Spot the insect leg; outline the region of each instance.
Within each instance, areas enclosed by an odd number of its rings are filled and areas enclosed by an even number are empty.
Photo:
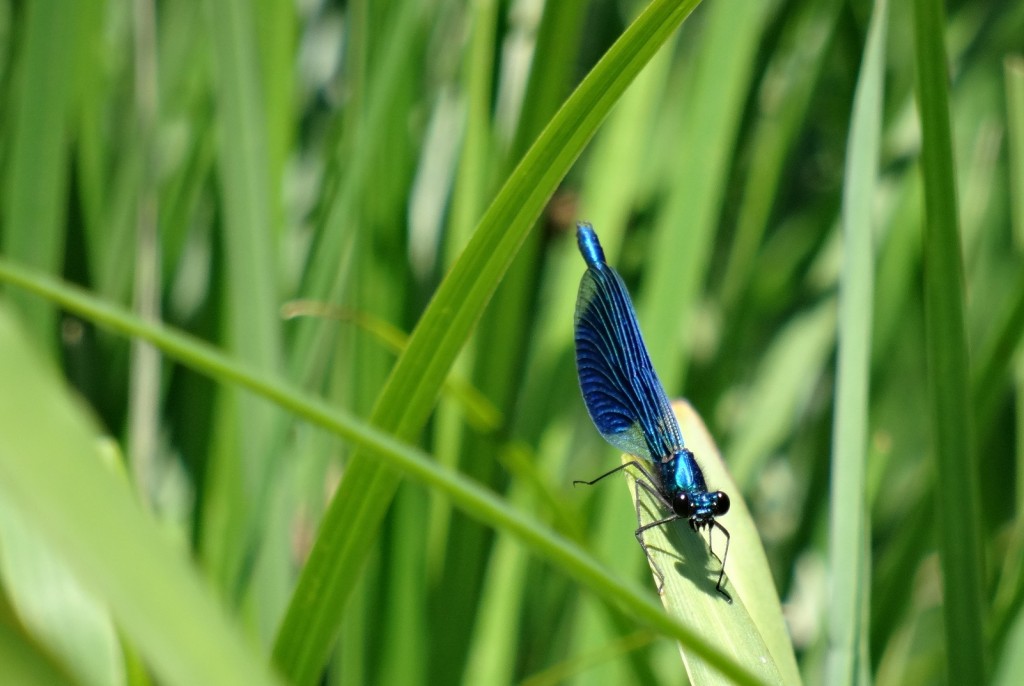
[[[643,536],[644,531],[679,519],[679,515],[673,514],[666,518],[645,524],[642,523],[640,492],[641,487],[671,512],[671,508],[662,494],[649,482],[639,477],[635,481],[635,493],[637,520],[638,527],[635,531],[635,536],[645,553],[657,578],[657,591],[659,595],[663,592],[664,584],[664,575],[661,569],[650,552]],[[649,474],[643,468],[638,465],[638,469],[649,478]]]
[[[620,471],[630,466],[634,466],[650,478],[649,474],[643,468],[637,461],[630,461],[604,473],[594,479],[589,481],[585,480],[573,480],[573,486],[580,484],[589,485],[593,485],[607,477]]]
[[[728,554],[729,546],[731,538],[729,531],[717,521],[713,521],[709,529],[709,549],[712,555],[716,557],[711,546],[711,536],[712,532],[715,527],[719,528],[724,534],[726,538],[726,543],[725,550],[721,559],[721,567],[716,589],[728,602],[732,603],[732,598],[724,589],[722,585],[724,577],[725,564]]]

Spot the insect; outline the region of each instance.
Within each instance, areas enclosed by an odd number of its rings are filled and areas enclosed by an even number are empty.
[[[686,520],[695,532],[707,527],[710,550],[712,529],[719,528],[725,536],[726,543],[716,590],[731,603],[731,597],[723,587],[725,563],[731,534],[715,519],[729,512],[729,496],[721,491],[709,491],[701,470],[692,452],[685,447],[681,431],[664,390],[654,370],[640,332],[634,308],[622,278],[607,263],[596,233],[589,223],[578,223],[577,238],[580,251],[588,267],[581,280],[575,312],[575,339],[577,368],[583,399],[594,424],[603,437],[615,447],[637,458],[588,481],[577,481],[573,483],[591,485],[627,467],[633,466],[640,474],[635,480],[638,525],[635,535],[658,577],[658,593],[663,591],[664,576],[648,549],[643,535],[646,530],[678,520]],[[642,524],[639,500],[640,488],[650,494],[672,514],[653,522]]]

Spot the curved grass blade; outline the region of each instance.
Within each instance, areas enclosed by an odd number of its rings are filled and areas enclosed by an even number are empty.
[[[5,306],[0,311],[0,376],[8,388],[19,390],[0,395],[0,493],[52,546],[85,587],[106,604],[117,623],[143,655],[163,684],[278,684],[264,659],[256,659],[239,630],[230,623],[181,550],[174,550],[155,521],[142,511],[128,482],[103,465],[97,447],[97,433],[54,372],[42,361]]]
[[[408,342],[408,334],[384,319],[366,312],[351,310],[319,302],[298,300],[287,303],[280,310],[285,319],[306,316],[329,318],[342,322],[349,321],[376,340],[382,347],[396,354],[401,354]],[[500,410],[482,393],[463,377],[453,375],[446,379],[443,388],[459,406],[470,426],[482,432],[496,431],[505,420]]]
[[[650,550],[664,574],[662,601],[669,614],[698,629],[709,641],[713,641],[735,660],[768,683],[800,684],[800,676],[767,560],[754,523],[736,485],[728,474],[720,454],[699,414],[686,401],[676,401],[673,406],[688,445],[694,452],[709,484],[730,494],[731,506],[722,523],[730,530],[731,542],[726,563],[726,590],[733,596],[733,603],[726,602],[714,589],[721,563],[709,554],[706,534],[697,535],[681,521],[647,530],[644,535]],[[711,669],[702,657],[682,645],[681,652],[692,684],[728,683],[717,670]],[[642,490],[642,510],[644,518],[665,516],[662,508]],[[721,557],[724,541],[720,532],[713,532],[714,552]],[[630,493],[636,494],[630,479]],[[624,455],[626,461],[636,459]]]

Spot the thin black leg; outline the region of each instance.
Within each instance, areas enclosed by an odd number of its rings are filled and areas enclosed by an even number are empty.
[[[646,475],[647,473],[638,461],[630,461],[604,473],[594,479],[589,481],[583,480],[573,480],[573,486],[580,484],[589,485],[594,485],[605,478],[622,470],[630,466],[634,466]]]
[[[728,530],[717,521],[713,521],[711,527],[709,527],[709,550],[715,555],[711,547],[711,533],[714,527],[720,528],[726,538],[726,543],[725,550],[721,559],[721,567],[716,589],[728,602],[732,602],[731,595],[726,592],[722,585],[724,577],[725,564],[728,554],[731,536]]]
[[[729,530],[716,520],[712,520],[708,527],[708,550],[715,559],[721,562],[722,566],[718,573],[718,584],[715,585],[715,590],[719,592],[723,597],[731,603],[732,598],[721,585],[725,577],[725,561],[729,556],[729,543],[732,538],[729,534]],[[712,545],[711,536],[716,527],[720,528],[725,535],[725,551],[720,559],[715,553],[715,549]]]
[[[657,577],[657,592],[661,596],[664,586],[664,575],[660,567],[651,554],[642,533],[647,530],[679,519],[678,515],[674,514],[666,518],[646,524],[642,523],[640,492],[641,487],[650,494],[664,506],[671,511],[671,509],[661,493],[648,482],[638,478],[635,481],[635,493],[637,520],[638,527],[635,531],[635,537],[645,553]]]

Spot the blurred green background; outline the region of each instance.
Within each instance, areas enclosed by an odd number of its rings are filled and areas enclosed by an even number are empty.
[[[633,295],[651,357],[671,397],[686,396],[706,421],[759,527],[805,683],[1019,683],[1024,677],[1024,441],[1020,438],[1024,302],[1024,2],[934,2],[726,0],[651,3],[646,24],[608,51],[646,4],[627,0],[178,1],[0,0],[0,280],[0,326],[0,658],[23,683],[328,683],[332,684],[679,683],[686,678],[676,643],[572,577],[572,565],[529,547],[456,482],[402,465],[412,442],[435,463],[483,485],[510,517],[525,516],[588,550],[617,578],[654,590],[634,536],[634,509],[623,487],[571,488],[617,464],[586,416],[574,374],[571,321],[582,265],[573,233],[576,220],[590,220]],[[170,359],[123,333],[159,338],[158,320],[224,350],[230,366],[269,380],[264,392],[215,365],[188,340],[158,340]],[[277,392],[284,387],[343,413],[337,430]],[[44,300],[49,275],[95,295],[93,310],[59,287]],[[607,67],[556,118],[556,112],[604,55]],[[294,590],[314,543],[323,551]],[[944,147],[944,112],[952,128],[952,157]]]

